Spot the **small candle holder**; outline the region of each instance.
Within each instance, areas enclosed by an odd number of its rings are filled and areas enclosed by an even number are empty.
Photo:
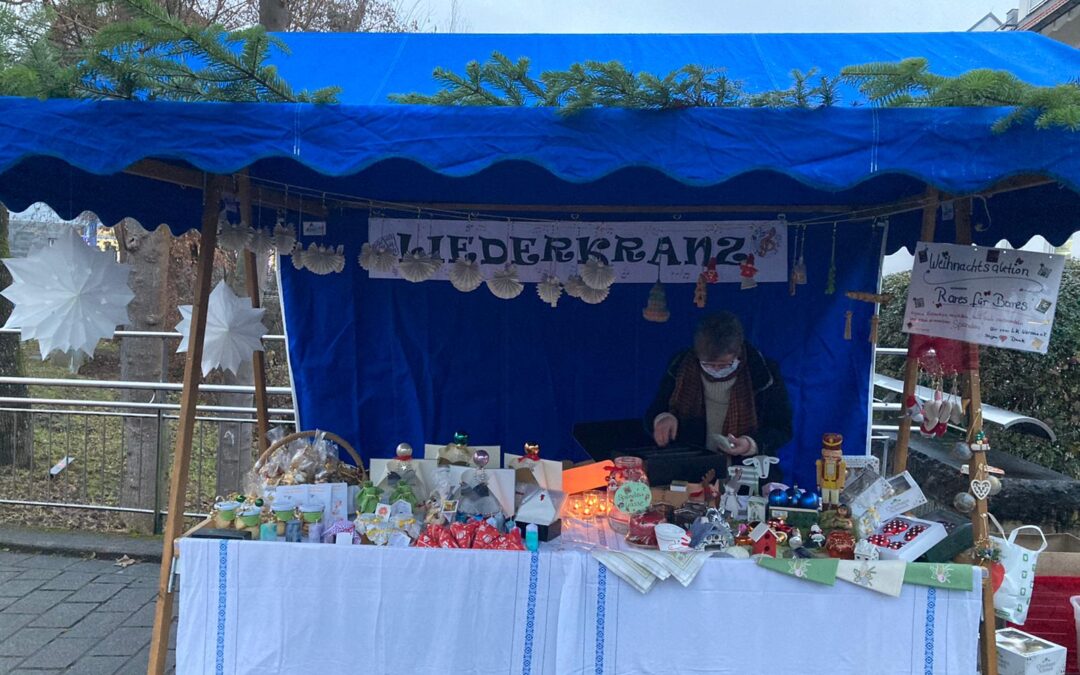
[[[581,494],[575,494],[570,496],[569,501],[569,512],[572,517],[579,518],[583,518],[584,505],[585,505],[583,497]]]

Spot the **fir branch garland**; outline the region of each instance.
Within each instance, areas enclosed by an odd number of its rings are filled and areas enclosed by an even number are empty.
[[[591,108],[608,107],[667,110],[694,107],[758,107],[811,109],[839,105],[841,82],[855,86],[870,105],[882,107],[1010,107],[1014,109],[992,125],[996,133],[1029,119],[1038,129],[1059,128],[1080,132],[1080,86],[1076,82],[1048,87],[1030,85],[1008,72],[979,68],[952,78],[931,73],[926,58],[911,58],[896,62],[867,63],[843,68],[839,76],[820,75],[817,69],[791,71],[792,87],[748,94],[740,81],[729,78],[724,69],[688,65],[662,76],[629,70],[618,61],[574,63],[565,70],[544,71],[537,80],[529,75],[529,59],[511,60],[496,51],[487,62],[469,61],[462,76],[442,67],[435,69],[434,78],[442,87],[433,94],[390,94],[390,101],[416,105],[483,105],[553,107],[565,115]]]

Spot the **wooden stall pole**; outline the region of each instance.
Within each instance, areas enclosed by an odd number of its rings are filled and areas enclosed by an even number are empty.
[[[254,351],[253,356],[253,368],[254,398],[256,413],[257,449],[260,454],[268,447],[268,438],[269,423],[266,382],[265,355],[263,351]],[[246,285],[253,309],[259,308],[261,303],[258,262],[256,254],[250,250],[245,250],[243,255]],[[253,224],[252,213],[252,198],[250,180],[247,169],[237,176],[239,205],[241,220],[249,226]]]
[[[912,419],[909,415],[905,415],[900,419],[896,446],[893,453],[893,474],[900,473],[906,471],[911,430]],[[928,187],[925,197],[926,201],[922,211],[922,224],[920,241],[933,242],[935,237],[936,217],[940,199],[938,191],[934,188]],[[901,406],[905,407],[908,399],[915,393],[918,371],[918,360],[910,357],[906,357]]]
[[[983,603],[983,619],[981,627],[980,656],[982,660],[981,674],[986,675],[997,675],[996,640],[992,585],[985,581],[982,585]],[[981,407],[981,381],[979,369],[976,365],[964,374],[964,394],[968,401],[968,421],[967,442],[972,443],[983,427]],[[956,201],[955,208],[956,244],[972,244],[971,219],[972,198],[964,198]],[[972,513],[972,526],[973,542],[977,545],[988,538],[988,499],[976,499],[976,507]],[[969,463],[968,480],[983,479],[988,477],[986,456],[984,452],[974,452]],[[978,349],[978,345],[969,345],[969,349]]]
[[[164,674],[173,606],[173,595],[168,591],[174,556],[174,542],[183,530],[185,503],[197,404],[202,373],[201,366],[204,343],[207,309],[216,247],[220,196],[223,186],[223,178],[213,175],[205,186],[197,273],[190,326],[189,342],[186,358],[177,433],[171,470],[167,520],[164,532],[163,551],[147,673],[151,675]]]

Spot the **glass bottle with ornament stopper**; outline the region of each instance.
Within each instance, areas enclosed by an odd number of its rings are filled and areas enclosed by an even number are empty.
[[[614,467],[611,471],[608,483],[608,501],[610,508],[608,515],[608,522],[611,529],[620,534],[625,534],[629,531],[630,514],[618,508],[615,504],[615,496],[619,488],[629,482],[637,482],[649,486],[648,478],[645,472],[642,459],[638,457],[629,456],[615,457]]]

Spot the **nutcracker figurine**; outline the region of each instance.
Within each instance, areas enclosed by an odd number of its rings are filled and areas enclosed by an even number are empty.
[[[817,482],[821,491],[823,508],[834,508],[840,505],[840,493],[844,486],[846,475],[846,464],[843,459],[842,446],[843,439],[841,435],[836,433],[825,433],[822,439],[821,459],[816,461]]]

